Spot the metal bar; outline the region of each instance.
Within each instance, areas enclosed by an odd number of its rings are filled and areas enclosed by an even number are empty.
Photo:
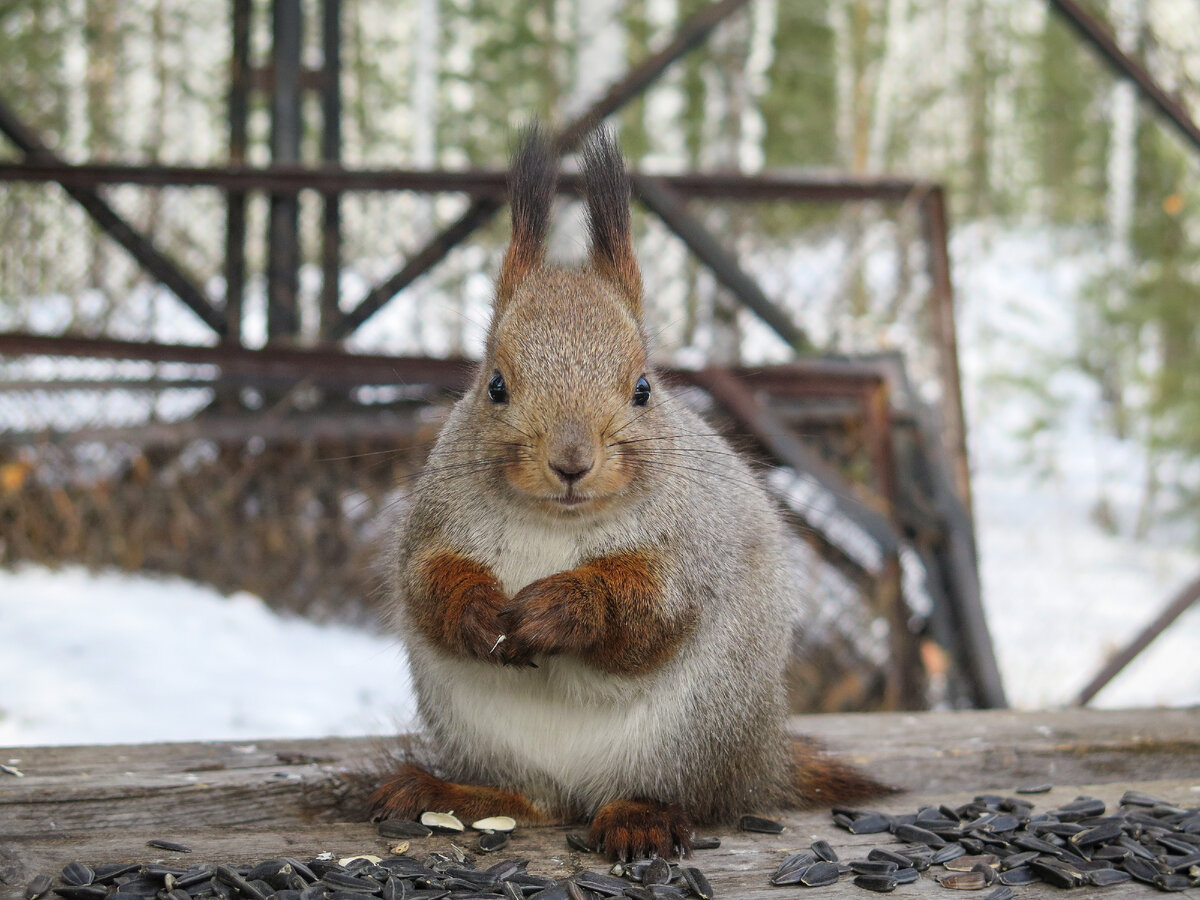
[[[1090,44],[1119,76],[1130,79],[1144,98],[1172,123],[1180,133],[1195,149],[1200,150],[1200,130],[1184,106],[1159,85],[1156,79],[1146,68],[1126,54],[1120,47],[1109,29],[1086,11],[1074,0],[1049,0],[1050,6]]]
[[[231,166],[244,166],[247,157],[249,101],[248,96],[248,72],[250,64],[250,50],[249,46],[252,0],[233,0],[232,15],[232,44],[229,100],[228,105],[229,127],[229,159]],[[246,273],[245,254],[247,195],[245,187],[228,187],[226,195],[226,246],[224,270],[225,280],[225,317],[228,324],[228,340],[240,343]]]
[[[559,155],[573,150],[598,123],[644,91],[669,65],[702,42],[718,24],[747,4],[750,0],[718,0],[687,20],[668,44],[633,68],[595,103],[557,133],[553,142]],[[331,332],[332,338],[341,339],[352,333],[402,290],[443,259],[451,249],[492,218],[501,207],[501,202],[493,197],[476,197],[460,218],[434,237],[408,259],[401,269],[370,290],[354,310],[342,316]]]
[[[341,0],[324,0],[322,36],[323,44],[323,62],[321,92],[323,130],[322,134],[321,157],[325,164],[338,164],[341,156],[341,93],[340,89],[341,67],[340,47],[341,35]],[[341,262],[341,234],[340,193],[328,192],[323,195],[322,226],[322,274],[320,334],[325,339],[339,314],[339,286]]]
[[[1191,582],[1185,586],[1149,624],[1126,646],[1110,658],[1096,675],[1082,690],[1075,701],[1076,705],[1085,706],[1121,671],[1185,612],[1200,600],[1200,575]]]
[[[872,540],[882,556],[899,551],[899,538],[891,522],[884,516],[859,502],[839,474],[791,433],[790,429],[759,401],[746,385],[741,383],[726,369],[714,368],[676,372],[675,377],[687,380],[708,392],[719,405],[728,412],[778,461],[814,479],[832,500],[838,512]]]
[[[955,487],[970,519],[973,514],[965,414],[958,355],[953,285],[951,280],[948,244],[948,225],[944,193],[940,186],[934,186],[923,196],[920,207],[925,232],[932,291],[931,324],[938,354],[938,362],[944,393],[941,399],[945,444],[953,466]]]
[[[355,384],[429,384],[439,388],[462,389],[470,383],[476,364],[475,360],[419,358],[352,353],[333,347],[304,348],[280,346],[252,349],[230,344],[204,345],[168,344],[61,335],[56,336],[0,332],[0,357],[40,356],[74,358],[134,360],[219,367],[219,377],[236,374],[248,377],[284,377],[296,379],[310,376],[324,383]],[[880,376],[873,366],[815,360],[801,360],[782,366],[723,370],[746,391],[756,388],[776,392],[781,384],[790,385],[789,397],[810,395],[860,397],[865,388],[878,383]],[[671,369],[665,373],[675,383],[698,384],[695,371]],[[784,435],[788,428],[780,424],[776,431]]]
[[[302,43],[302,13],[300,0],[272,0],[273,26],[272,52],[276,75],[271,104],[271,150],[273,163],[294,163],[299,161],[301,136],[301,94],[299,83]],[[295,193],[272,192],[270,199],[267,275],[267,341],[293,338],[299,334],[298,285],[299,256],[298,199]]]
[[[74,187],[93,187],[109,184],[135,184],[149,187],[186,186],[245,191],[389,192],[460,193],[475,197],[504,199],[507,175],[504,170],[478,170],[349,169],[338,166],[275,165],[268,167],[231,166],[215,167],[168,165],[152,163],[91,163],[74,165],[58,162],[33,161],[20,163],[0,162],[0,181],[53,182]],[[779,202],[804,201],[820,203],[867,201],[902,202],[913,194],[930,190],[935,186],[915,179],[788,172],[772,172],[750,175],[722,172],[694,172],[652,176],[658,183],[691,199],[720,199],[751,202]],[[580,194],[583,180],[577,173],[563,172],[557,185],[563,193]]]
[[[753,311],[786,343],[799,353],[813,350],[811,343],[801,328],[794,323],[788,313],[770,300],[740,266],[735,256],[724,248],[708,231],[701,222],[688,212],[681,198],[656,179],[644,176],[632,178],[632,188],[636,197],[662,220],[687,246],[692,253],[709,267],[719,282],[735,295],[741,303]]]
[[[39,444],[70,446],[89,442],[126,443],[142,446],[172,446],[194,440],[214,441],[219,443],[240,442],[257,437],[271,442],[290,441],[343,443],[347,440],[362,439],[390,440],[399,446],[412,441],[417,435],[420,427],[416,416],[401,416],[392,411],[375,411],[354,414],[306,414],[277,417],[216,414],[174,423],[150,423],[134,426],[85,428],[67,432],[55,431],[12,433],[0,433],[0,446]]]
[[[63,185],[69,196],[80,204],[97,225],[129,252],[144,270],[167,287],[208,326],[220,336],[226,332],[225,318],[173,261],[164,255],[147,237],[136,230],[121,217],[94,191]],[[31,160],[39,164],[61,165],[62,161],[50,150],[36,133],[25,125],[6,104],[0,101],[0,130]]]

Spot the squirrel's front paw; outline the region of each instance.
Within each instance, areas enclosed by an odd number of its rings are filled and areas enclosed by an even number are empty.
[[[506,627],[506,638],[497,652],[503,652],[506,662],[520,664],[537,655],[549,655],[577,651],[592,646],[599,638],[603,622],[603,598],[595,596],[584,580],[570,572],[563,572],[532,582],[516,594],[499,616]]]

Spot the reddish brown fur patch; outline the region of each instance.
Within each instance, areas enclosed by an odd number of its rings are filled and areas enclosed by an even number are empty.
[[[508,660],[520,661],[539,653],[579,653],[588,663],[604,671],[627,674],[645,674],[666,662],[695,628],[694,617],[672,618],[665,614],[654,556],[642,553],[625,553],[594,559],[577,568],[533,582],[520,591],[500,616],[509,626],[505,647]]]
[[[820,808],[838,805],[851,805],[876,797],[898,793],[898,789],[878,782],[852,766],[826,754],[818,744],[810,739],[799,737],[794,739],[791,782],[793,793],[786,805],[801,808]]]
[[[405,595],[414,623],[433,642],[449,651],[499,663],[503,658],[489,652],[504,629],[498,615],[507,603],[501,584],[488,568],[460,554],[447,551],[435,551],[416,561],[411,588]]]
[[[607,804],[599,810],[593,819],[589,832],[589,842],[599,850],[608,854],[611,858],[625,860],[650,856],[668,857],[689,854],[694,831],[688,817],[679,807],[653,802],[629,800],[620,800]]]
[[[489,786],[456,784],[442,780],[415,766],[406,764],[372,794],[370,801],[371,816],[377,819],[400,818],[415,819],[424,811],[452,812],[466,824],[484,817],[502,815],[509,816],[525,824],[538,824],[546,820],[523,796],[510,790]]]

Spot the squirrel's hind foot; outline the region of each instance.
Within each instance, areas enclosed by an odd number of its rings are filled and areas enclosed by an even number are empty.
[[[650,801],[620,800],[607,803],[594,815],[589,832],[589,843],[615,860],[626,861],[650,856],[667,857],[689,855],[693,830],[689,817],[678,807]]]
[[[424,811],[452,812],[461,820],[468,824],[474,820],[490,816],[505,815],[527,824],[544,822],[545,818],[525,797],[513,791],[493,786],[459,784],[445,781],[414,765],[406,764],[375,790],[370,799],[370,814],[373,820],[397,818],[417,819]]]

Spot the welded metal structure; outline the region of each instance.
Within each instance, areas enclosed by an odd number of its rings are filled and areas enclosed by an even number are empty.
[[[414,410],[464,387],[466,361],[349,354],[338,345],[504,208],[505,174],[501,171],[352,170],[341,166],[339,74],[340,0],[323,0],[322,12],[323,68],[305,70],[300,60],[300,0],[272,0],[273,55],[269,66],[253,67],[248,34],[253,0],[232,0],[232,63],[229,100],[229,165],[217,167],[104,164],[66,165],[0,101],[0,130],[24,153],[23,162],[0,164],[0,181],[57,182],[110,235],[221,339],[212,346],[182,346],[76,337],[0,333],[0,358],[48,357],[137,361],[175,366],[134,383],[141,389],[209,385],[225,399],[250,386],[275,403],[262,413],[218,403],[181,422],[0,435],[0,447],[118,441],[146,448],[165,448],[201,438],[218,442],[412,442],[422,429]],[[1004,696],[980,604],[948,251],[945,199],[940,185],[910,179],[689,173],[663,177],[633,173],[634,198],[669,228],[727,289],[801,357],[794,364],[753,370],[718,368],[673,371],[673,379],[700,392],[768,464],[783,467],[771,480],[806,542],[864,593],[872,609],[889,623],[889,660],[878,698],[885,708],[917,708],[927,701],[922,641],[933,641],[951,657],[956,683],[952,702],[1003,707]],[[802,325],[766,294],[684,199],[837,204],[849,201],[901,202],[915,208],[923,230],[929,286],[926,310],[941,389],[940,406],[929,411],[915,399],[897,359],[821,359]],[[471,198],[466,210],[350,305],[338,295],[343,241],[340,202],[344,194],[365,191],[453,192]],[[183,269],[115,212],[99,192],[113,184],[217,187],[225,193],[224,302],[212,302]],[[636,65],[595,103],[553,135],[560,156],[574,151],[595,126],[636,96],[749,0],[718,0],[684,23],[670,41]],[[297,209],[301,191],[315,191],[323,197],[319,347],[299,348]],[[251,351],[241,344],[246,279],[247,200],[259,191],[269,197],[266,348]],[[248,168],[248,97],[256,89],[270,94],[272,166]],[[848,481],[837,458],[825,458],[807,437],[855,432],[869,474],[859,482]],[[319,167],[300,163],[301,99],[306,90],[319,93],[323,122]],[[398,385],[405,387],[404,400],[386,411],[347,399],[360,387]],[[921,566],[933,609],[915,618],[905,570]],[[71,382],[37,383],[27,378],[0,385],[0,390],[70,390]],[[317,397],[302,410],[286,408],[289,398],[301,389]],[[578,192],[578,178],[566,172],[559,190]]]

